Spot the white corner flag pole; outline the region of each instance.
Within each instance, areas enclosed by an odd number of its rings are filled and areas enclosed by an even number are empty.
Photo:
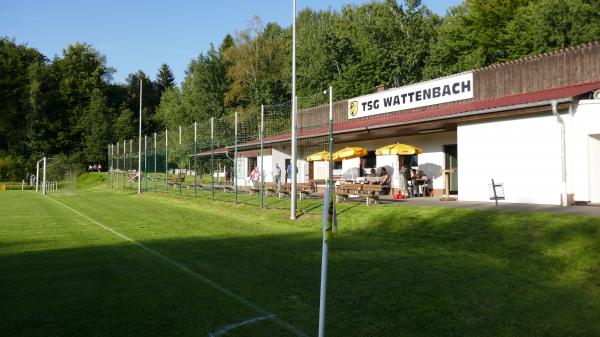
[[[142,141],[141,143],[142,135],[142,80],[140,77],[140,92],[139,113],[139,134],[138,141],[139,145],[138,154],[138,189],[137,194],[141,194],[141,159]]]
[[[323,219],[322,220],[323,224],[322,261],[321,275],[320,294],[319,319],[318,337],[325,337],[326,302],[327,282],[328,256],[328,250],[327,233],[329,221],[334,221],[327,218],[330,216],[335,216],[335,214],[329,214],[330,203],[333,202],[332,199],[333,187],[333,151],[332,147],[333,141],[333,103],[332,88],[330,85],[329,90],[329,143],[329,163],[327,185],[324,197]]]
[[[297,103],[296,96],[296,0],[293,0],[292,44],[292,106],[291,119],[292,117],[291,126],[291,174],[291,210],[290,219],[296,219],[296,208],[297,186],[297,161],[296,122]]]

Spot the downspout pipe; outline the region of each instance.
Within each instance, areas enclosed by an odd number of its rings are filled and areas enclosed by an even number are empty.
[[[562,191],[561,200],[561,205],[564,207],[568,206],[567,195],[566,169],[566,157],[565,124],[564,120],[558,112],[558,103],[556,100],[552,100],[551,103],[552,111],[553,115],[557,118],[557,122],[560,124],[561,130],[561,187]]]

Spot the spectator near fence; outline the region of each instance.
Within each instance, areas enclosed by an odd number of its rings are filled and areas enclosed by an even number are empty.
[[[260,178],[260,174],[258,168],[255,166],[251,172],[250,177],[249,177],[253,187],[256,187],[257,183],[258,182]]]
[[[231,179],[231,171],[230,167],[226,165],[225,168],[225,182],[229,182]]]
[[[277,187],[280,187],[281,185],[281,170],[276,162],[273,172],[273,178],[275,183]]]

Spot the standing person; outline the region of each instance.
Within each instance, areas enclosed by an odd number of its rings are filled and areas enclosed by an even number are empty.
[[[100,162],[98,165],[98,172],[101,172],[102,170],[102,166]]]
[[[291,184],[292,176],[292,166],[290,161],[286,169],[286,181],[287,183],[288,179]]]
[[[254,187],[256,187],[257,183],[260,179],[260,173],[257,167],[255,166],[251,172],[249,177],[252,185]]]
[[[402,160],[401,166],[399,170],[399,186],[400,194],[407,196],[408,194],[408,183],[407,176],[410,176],[410,169],[406,166],[404,162]]]
[[[418,175],[418,179],[422,180],[422,184],[420,186],[419,184],[420,190],[420,192],[423,197],[431,195],[430,194],[429,188],[430,180],[428,176],[427,176],[423,170],[419,170]]]
[[[231,170],[229,166],[227,164],[224,169],[225,169],[225,182],[229,182],[231,179]]]
[[[281,170],[278,165],[277,162],[273,171],[273,179],[278,189],[281,185]]]
[[[410,177],[408,181],[409,193],[411,197],[418,196],[417,183],[418,176],[417,173],[416,169],[411,169],[410,172]]]

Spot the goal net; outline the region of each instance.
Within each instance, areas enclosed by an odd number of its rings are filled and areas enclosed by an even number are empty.
[[[36,192],[44,194],[55,193],[59,192],[75,194],[77,190],[77,177],[80,171],[80,164],[70,162],[60,158],[56,158],[44,157],[37,162],[36,170],[37,174],[36,185]]]

